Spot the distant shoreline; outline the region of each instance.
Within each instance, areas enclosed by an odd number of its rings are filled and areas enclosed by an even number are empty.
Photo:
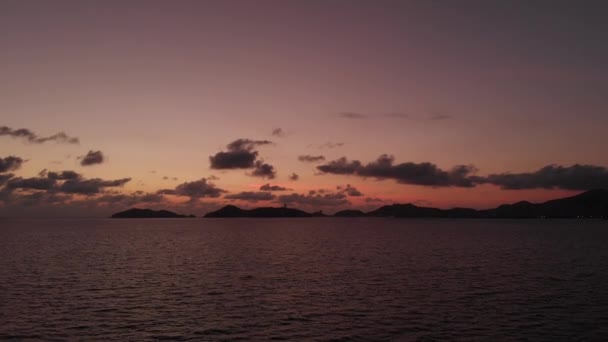
[[[332,215],[325,215],[320,211],[311,213],[298,209],[285,207],[262,207],[250,209],[243,209],[233,205],[228,205],[218,210],[206,214],[202,218],[300,218],[323,217],[348,217],[352,218],[367,217],[419,218],[496,219],[608,219],[608,190],[602,189],[588,191],[575,196],[552,200],[538,204],[523,201],[512,204],[501,205],[492,209],[479,210],[468,208],[441,209],[429,207],[420,207],[413,204],[398,204],[386,205],[372,211],[366,212],[351,209],[339,211]],[[132,208],[128,210],[114,214],[110,218],[195,218],[195,215],[182,215],[165,210],[156,210]]]

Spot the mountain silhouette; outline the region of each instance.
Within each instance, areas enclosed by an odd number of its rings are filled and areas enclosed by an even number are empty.
[[[430,218],[608,218],[608,190],[602,189],[588,191],[575,196],[552,200],[542,203],[534,203],[523,201],[512,204],[504,204],[492,209],[480,210],[464,208],[441,209],[429,207],[420,207],[410,203],[386,205],[366,213],[359,210],[344,210],[336,212],[333,216],[340,217],[371,217]],[[242,209],[232,205],[228,205],[219,210],[211,212],[204,216],[218,218],[227,217],[304,217],[325,216],[321,212],[311,213],[296,209],[283,207],[266,207],[251,209]]]

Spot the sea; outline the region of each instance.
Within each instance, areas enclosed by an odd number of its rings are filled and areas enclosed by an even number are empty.
[[[250,219],[0,219],[0,339],[22,341],[259,341],[278,340],[301,341],[608,341],[608,221],[583,220],[403,219],[386,218],[260,218]]]

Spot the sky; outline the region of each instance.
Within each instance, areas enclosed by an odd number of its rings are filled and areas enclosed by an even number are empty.
[[[539,202],[597,188],[608,188],[608,72],[607,7],[604,1],[230,1],[50,1],[4,0],[0,6],[0,216],[102,216],[131,207],[164,208],[199,215],[227,204],[249,207],[281,205],[331,213],[344,208],[371,209],[391,203],[412,203],[423,206],[488,208],[521,200]]]

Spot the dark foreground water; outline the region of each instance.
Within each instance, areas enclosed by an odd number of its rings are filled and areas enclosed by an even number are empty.
[[[457,340],[608,341],[608,221],[506,220],[320,219],[36,220],[0,220],[0,339],[35,340],[240,340],[342,340],[453,341]]]

